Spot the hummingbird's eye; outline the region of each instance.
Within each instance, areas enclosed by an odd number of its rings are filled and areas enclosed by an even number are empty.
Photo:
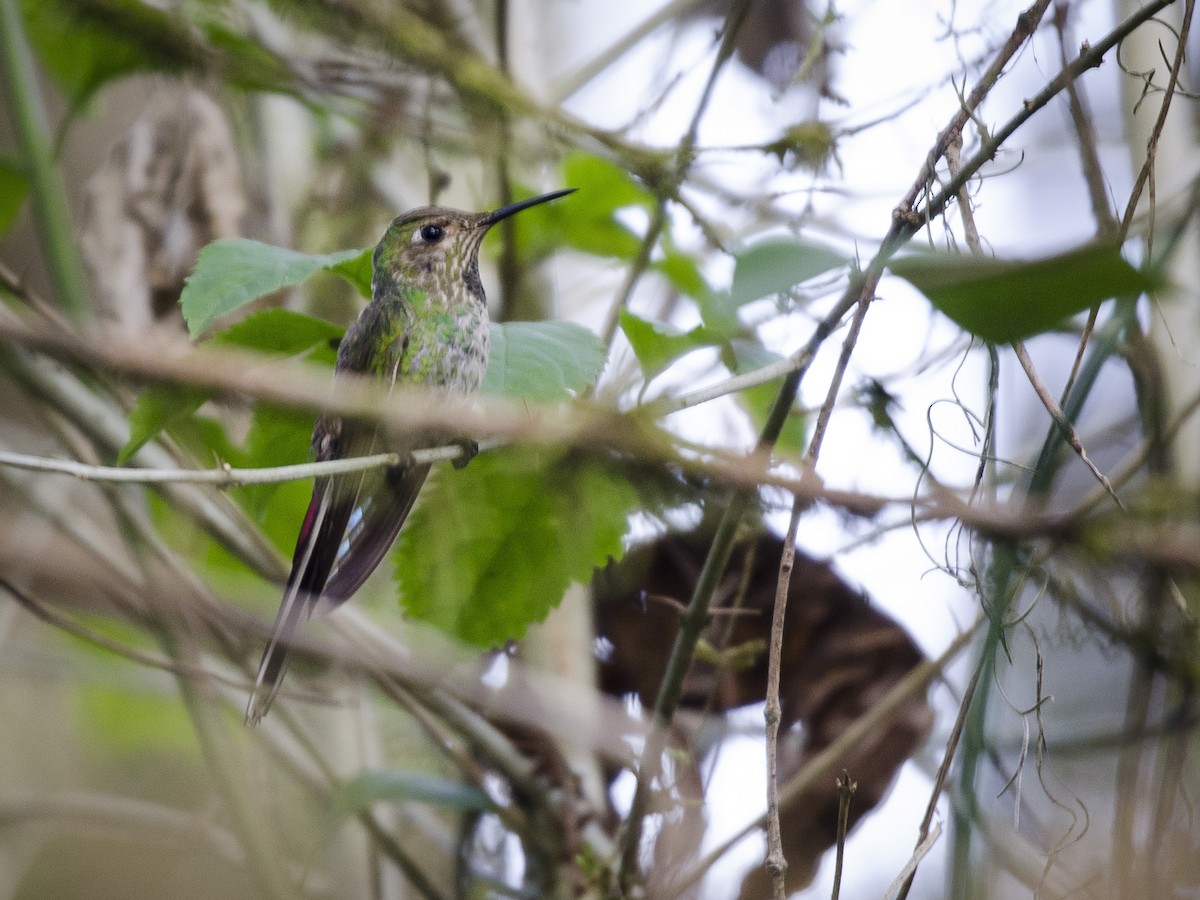
[[[435,243],[441,240],[444,235],[444,230],[441,226],[433,224],[428,224],[421,227],[418,232],[420,239],[427,243]]]

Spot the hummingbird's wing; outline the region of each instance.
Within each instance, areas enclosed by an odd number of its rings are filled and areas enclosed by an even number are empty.
[[[344,544],[316,608],[316,614],[323,614],[343,603],[356,591],[377,567],[390,548],[412,508],[430,469],[430,464],[396,466],[383,472],[381,485],[359,498],[359,502],[352,511]]]
[[[357,476],[315,479],[313,495],[299,533],[288,582],[262,661],[246,714],[247,723],[256,724],[268,710],[275,697],[287,666],[289,649],[296,630],[313,615],[326,612],[348,599],[378,566],[405,521],[427,476],[429,463],[368,470]],[[377,427],[322,415],[316,423],[313,440],[314,458],[319,461],[368,455],[385,449]],[[389,348],[393,354],[380,360],[369,353],[361,336],[367,328],[352,326],[339,349],[339,370],[395,375],[408,344],[402,337]],[[391,451],[429,445],[431,437],[410,438],[411,447],[387,446]]]

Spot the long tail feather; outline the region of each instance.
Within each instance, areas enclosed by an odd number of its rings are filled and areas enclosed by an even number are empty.
[[[310,617],[335,561],[353,502],[353,497],[342,499],[328,482],[317,482],[297,542],[291,570],[282,601],[260,664],[255,684],[246,711],[246,723],[257,724],[268,711],[277,693],[287,666],[292,640],[298,628]]]

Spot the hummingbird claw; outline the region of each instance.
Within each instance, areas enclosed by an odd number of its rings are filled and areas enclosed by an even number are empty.
[[[467,438],[460,438],[450,442],[462,448],[462,454],[451,461],[455,469],[463,469],[479,453],[479,446],[477,441]]]

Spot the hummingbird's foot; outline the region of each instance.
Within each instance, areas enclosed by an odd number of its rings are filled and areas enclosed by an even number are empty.
[[[472,439],[466,438],[460,438],[449,442],[462,448],[462,455],[451,460],[455,469],[462,469],[478,454],[479,450],[478,442]]]

